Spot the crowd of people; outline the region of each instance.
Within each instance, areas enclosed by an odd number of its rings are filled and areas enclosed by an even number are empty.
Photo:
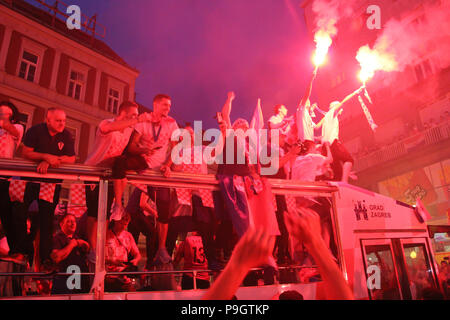
[[[128,101],[122,103],[115,118],[103,120],[98,126],[94,145],[85,165],[112,168],[111,182],[106,203],[109,225],[106,236],[105,259],[108,272],[136,271],[142,256],[136,244],[141,234],[146,237],[145,270],[169,270],[176,268],[187,270],[223,270],[206,295],[205,299],[231,299],[238,286],[249,277],[251,267],[263,267],[265,281],[270,282],[278,265],[290,264],[317,265],[317,272],[300,275],[301,279],[321,277],[327,287],[326,294],[329,299],[352,299],[352,294],[336,263],[330,219],[331,204],[326,198],[296,197],[297,209],[292,212],[288,207],[285,196],[276,195],[276,210],[272,204],[270,184],[266,178],[292,179],[306,181],[330,180],[347,182],[355,177],[352,171],[353,159],[339,140],[339,117],[346,102],[361,92],[361,88],[342,100],[331,103],[328,111],[324,112],[309,101],[315,72],[294,115],[288,118],[285,105],[278,105],[268,123],[269,130],[277,130],[280,141],[269,141],[265,147],[277,150],[279,155],[277,172],[269,176],[260,175],[261,164],[250,161],[248,143],[240,144],[234,132],[241,130],[245,132],[251,128],[247,120],[240,118],[231,122],[232,105],[236,97],[231,91],[218,117],[218,123],[223,139],[214,149],[213,157],[225,159],[214,167],[220,191],[213,193],[214,208],[204,205],[198,190],[193,190],[188,202],[180,201],[176,189],[155,187],[135,188],[125,204],[124,193],[128,186],[127,171],[143,172],[149,168],[169,178],[173,171],[206,174],[209,170],[205,160],[193,161],[204,149],[193,144],[194,132],[187,127],[192,143],[179,150],[180,156],[188,155],[190,162],[174,163],[173,151],[178,141],[172,141],[172,135],[179,127],[176,120],[170,117],[172,98],[162,93],[154,97],[152,112],[138,113],[138,104]],[[43,178],[35,179],[1,177],[0,182],[1,260],[24,266],[34,266],[36,271],[66,273],[68,268],[75,265],[83,272],[93,271],[96,260],[99,187],[90,183],[85,187],[87,211],[83,222],[70,214],[61,215],[55,229],[55,209],[59,201],[62,180],[45,178],[49,168],[76,163],[74,139],[65,127],[66,115],[63,109],[48,108],[45,122],[34,126],[26,131],[17,122],[19,111],[11,102],[0,102],[0,158],[20,157],[35,162]],[[75,289],[67,287],[67,275],[57,275],[47,289],[54,294],[88,292],[95,279],[83,277],[82,285]],[[106,291],[136,291],[136,279],[131,276],[114,274],[105,276]],[[153,279],[147,288],[153,290],[175,289],[173,279],[167,276],[167,281]],[[200,272],[196,277],[196,287],[207,289],[210,285],[208,272]],[[192,289],[194,285],[192,273],[185,273],[182,280],[182,289]],[[12,196],[11,189],[18,186],[25,187],[23,198]],[[43,197],[43,189],[55,185],[52,199]],[[323,114],[323,119],[314,124],[315,111]],[[29,210],[37,211],[30,227]],[[321,136],[315,136],[315,129],[321,129]],[[85,224],[83,232],[79,232],[81,222]]]

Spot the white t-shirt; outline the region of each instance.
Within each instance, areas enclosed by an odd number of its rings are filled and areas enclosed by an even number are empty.
[[[23,126],[19,124],[14,124],[13,126],[17,129],[19,133],[19,137],[18,138],[14,136],[4,129],[2,127],[0,130],[0,158],[4,158],[11,159],[14,157],[14,154],[18,147],[22,138],[24,130]]]
[[[86,165],[96,166],[100,164],[108,166],[112,165],[112,159],[116,157],[121,155],[128,144],[132,133],[134,129],[133,127],[126,128],[121,131],[114,131],[104,134],[101,132],[100,128],[107,123],[113,123],[116,119],[106,119],[101,122],[97,130],[96,137],[92,153],[88,157],[88,158],[85,162]]]
[[[324,120],[322,128],[322,143],[327,142],[329,142],[331,146],[335,140],[339,139],[339,125],[338,114],[334,115],[335,111],[335,109],[333,108],[325,114]]]
[[[140,135],[141,133],[140,147],[147,147],[155,150],[153,154],[149,155],[143,155],[150,169],[159,169],[166,160],[169,155],[168,153],[171,137],[173,132],[178,129],[178,125],[174,119],[170,117],[161,118],[161,123],[153,128],[153,123],[149,122],[140,123],[136,125],[135,129]]]
[[[327,158],[319,154],[305,154],[307,155],[297,157],[292,167],[292,179],[300,181],[315,182],[316,177],[326,173],[326,160]]]
[[[309,141],[314,141],[314,129],[316,125],[315,124],[312,120],[311,116],[308,110],[305,106],[301,106],[298,111],[297,116],[298,137],[300,141],[311,140]]]

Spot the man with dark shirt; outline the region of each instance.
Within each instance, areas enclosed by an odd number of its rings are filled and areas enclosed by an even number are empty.
[[[61,273],[71,273],[75,271],[67,268],[71,267],[78,267],[80,272],[88,272],[86,254],[89,249],[89,245],[86,241],[79,239],[74,235],[77,227],[76,218],[71,214],[67,214],[61,219],[60,223],[61,231],[54,236],[53,241],[53,249],[51,253],[52,260],[57,264],[58,270]],[[70,288],[67,282],[68,276],[58,276],[53,280],[52,294],[84,293],[89,290],[88,278],[83,277],[79,284],[80,285],[77,289],[77,284],[75,280],[75,288]]]
[[[47,113],[46,122],[34,126],[27,131],[24,138],[22,156],[27,159],[38,162],[37,171],[42,174],[46,174],[49,167],[58,167],[62,164],[71,164],[75,162],[74,140],[69,132],[65,129],[66,115],[63,109],[56,108],[50,108]],[[11,245],[11,252],[14,258],[18,261],[26,260],[27,249],[29,244],[26,235],[26,218],[28,207],[34,200],[38,200],[39,210],[40,245],[39,249],[40,262],[46,262],[52,264],[49,260],[52,247],[53,225],[54,211],[59,201],[59,197],[61,186],[57,184],[55,190],[52,203],[39,198],[40,188],[42,188],[42,183],[35,183],[29,182],[26,187],[23,203],[15,202],[13,206],[14,231],[16,235],[17,242]],[[60,183],[62,180],[39,179],[38,182],[48,183]]]

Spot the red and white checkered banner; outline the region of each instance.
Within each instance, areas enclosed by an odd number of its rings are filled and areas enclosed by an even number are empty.
[[[22,202],[24,201],[24,197],[27,181],[19,180],[11,180],[9,188],[9,193],[11,202]]]
[[[49,183],[45,183],[41,182],[40,185],[39,199],[42,200],[53,203],[56,184]]]
[[[203,189],[200,189],[199,191],[201,199],[204,207],[214,208],[214,204],[212,191]]]
[[[176,192],[178,201],[179,204],[184,205],[189,205],[189,207],[192,203],[191,204],[192,198],[192,193],[191,189],[175,188]]]
[[[12,158],[12,156],[10,153],[9,143],[8,138],[8,133],[6,130],[2,129],[0,129],[0,158]]]
[[[84,206],[86,203],[86,201],[85,186],[80,184],[72,184],[70,187],[69,199],[69,203],[72,205]]]
[[[295,197],[290,195],[286,195],[286,201],[288,212],[296,212],[297,206],[296,202],[296,198]]]
[[[274,211],[277,211],[278,210],[277,205],[276,197],[275,194],[272,194],[272,199]]]

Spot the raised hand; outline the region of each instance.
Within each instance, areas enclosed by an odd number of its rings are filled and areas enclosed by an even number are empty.
[[[233,252],[230,260],[234,264],[243,268],[249,269],[260,266],[268,261],[268,258],[272,255],[275,240],[275,236],[270,236],[264,229],[257,230],[250,228],[236,246]]]
[[[303,242],[307,247],[312,244],[317,240],[321,240],[321,231],[320,218],[318,214],[314,211],[308,208],[299,207],[296,212],[289,212],[285,217],[286,223],[290,231],[290,234],[297,238],[298,240]]]

